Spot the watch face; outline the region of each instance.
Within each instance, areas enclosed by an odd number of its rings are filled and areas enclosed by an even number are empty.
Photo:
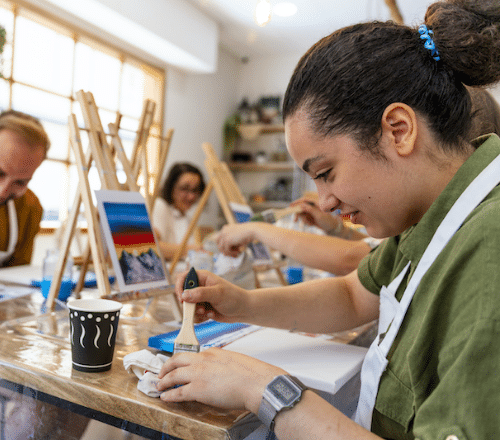
[[[268,388],[270,392],[282,402],[285,406],[291,404],[294,400],[299,395],[298,391],[292,388],[289,383],[285,381],[282,377],[277,377],[273,382],[269,384]]]

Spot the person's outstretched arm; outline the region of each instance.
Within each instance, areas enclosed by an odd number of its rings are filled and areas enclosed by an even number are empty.
[[[361,240],[350,240],[281,228],[268,223],[260,222],[247,222],[237,224],[225,225],[219,233],[217,239],[219,250],[226,255],[236,257],[247,244],[255,241],[259,241],[274,249],[279,251],[288,257],[306,266],[326,271],[338,275],[345,275],[356,269],[362,258],[368,254],[371,249],[369,245]]]

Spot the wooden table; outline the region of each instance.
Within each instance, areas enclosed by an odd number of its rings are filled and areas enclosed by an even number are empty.
[[[1,385],[22,391],[26,387],[36,392],[37,398],[46,399],[52,403],[59,401],[61,405],[76,412],[83,408],[86,416],[126,429],[147,438],[165,438],[164,433],[173,438],[200,440],[231,439],[243,439],[259,426],[259,422],[253,414],[242,411],[227,411],[196,403],[169,404],[148,396],[137,390],[137,377],[126,372],[123,366],[123,359],[126,354],[146,348],[149,337],[172,330],[172,326],[164,323],[173,320],[168,301],[159,298],[148,305],[145,299],[125,304],[121,313],[112,369],[102,373],[83,373],[72,369],[69,335],[69,321],[67,309],[40,315],[40,306],[44,302],[39,292],[26,297],[0,302],[0,319],[11,319],[0,324],[0,373]]]
[[[46,313],[43,306],[44,300],[40,292],[36,290],[33,294],[0,302],[0,386],[34,394],[36,398],[86,416],[122,428],[146,438],[204,440],[229,439],[243,439],[261,425],[254,415],[245,411],[227,411],[192,402],[184,403],[166,403],[157,398],[149,397],[137,390],[137,376],[126,372],[123,366],[123,359],[125,355],[148,347],[149,337],[170,331],[176,328],[168,324],[174,320],[170,304],[164,296],[151,300],[141,300],[125,303],[121,313],[112,368],[104,373],[84,373],[72,369],[68,311],[59,305],[54,312]],[[340,342],[366,346],[371,342],[374,327],[372,323],[351,331],[332,335],[332,339]]]

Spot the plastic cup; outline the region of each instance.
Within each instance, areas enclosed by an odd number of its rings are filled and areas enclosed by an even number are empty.
[[[303,281],[303,267],[301,266],[288,266],[286,270],[287,282],[290,284],[294,284],[299,283]]]
[[[42,280],[40,285],[42,294],[46,299],[48,297],[54,272],[59,259],[59,249],[48,249],[43,262],[42,271]],[[74,286],[72,279],[73,269],[73,261],[71,256],[67,256],[66,264],[62,276],[60,289],[57,298],[62,301],[66,301],[71,294]]]
[[[118,302],[104,299],[81,299],[68,301],[70,324],[70,336],[72,352],[72,365],[75,370],[87,372],[99,372],[106,371],[111,368],[114,350],[120,312],[122,304]]]
[[[62,301],[66,301],[72,293],[73,285],[72,280],[68,279],[62,279],[60,288],[58,296],[58,299]],[[41,287],[42,294],[44,298],[48,298],[52,278],[43,278],[40,285]]]

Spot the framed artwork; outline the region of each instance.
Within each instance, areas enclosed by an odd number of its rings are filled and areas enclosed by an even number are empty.
[[[252,253],[254,260],[254,264],[268,264],[273,262],[272,257],[267,247],[261,242],[255,242],[248,245]],[[229,202],[230,208],[235,218],[238,223],[249,222],[253,215],[253,212],[250,206],[233,202]]]
[[[152,228],[144,198],[139,192],[104,190],[95,191],[103,238],[109,251],[115,273],[118,286],[121,292],[162,287],[168,285],[164,264],[159,252],[154,232]]]

